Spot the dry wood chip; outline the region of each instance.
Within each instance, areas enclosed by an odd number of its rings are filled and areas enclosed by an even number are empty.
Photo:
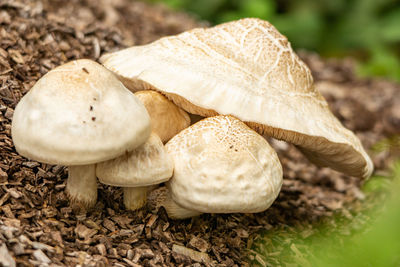
[[[4,244],[3,243],[0,247],[0,262],[3,266],[8,267],[15,267],[16,265],[16,263],[14,259],[9,252],[6,245]]]
[[[17,199],[21,197],[22,197],[22,193],[18,191],[16,190],[18,189],[12,188],[8,189],[7,188],[7,192],[11,195],[10,196]]]
[[[132,260],[134,256],[135,253],[134,252],[132,249],[129,249],[127,252],[127,256],[126,254],[127,259]]]
[[[53,252],[55,251],[54,247],[47,245],[43,243],[37,242],[32,242],[32,244],[31,244],[34,249],[44,250],[49,252]]]
[[[110,256],[114,258],[118,258],[119,257],[118,252],[116,248],[112,248],[108,250],[109,257]]]
[[[123,261],[126,262],[129,266],[136,267],[141,267],[142,265],[137,264],[130,260],[125,258],[123,258]]]
[[[127,228],[129,224],[133,221],[133,219],[126,216],[114,216],[113,215],[112,220],[115,222],[120,226],[124,228]]]
[[[42,250],[38,249],[33,252],[33,256],[40,262],[43,263],[50,263],[51,261],[47,256]]]
[[[19,229],[11,226],[6,226],[2,225],[4,226],[0,226],[0,229],[7,238],[10,239],[14,238],[14,232],[17,232],[18,230]]]
[[[2,183],[6,182],[8,178],[8,174],[1,168],[0,169],[0,183]]]
[[[4,203],[9,199],[10,195],[8,192],[4,194],[0,199],[0,207],[3,206]]]
[[[206,241],[203,239],[196,236],[194,236],[190,239],[189,243],[189,247],[190,246],[200,251],[201,252],[205,252],[210,248],[210,244]]]
[[[4,213],[6,216],[6,217],[10,218],[15,219],[14,213],[13,213],[11,208],[10,207],[9,203],[8,205],[2,206],[1,208]]]
[[[28,237],[24,235],[20,235],[18,238],[21,243],[26,244],[30,244],[28,245],[32,244],[32,242]]]
[[[78,237],[86,240],[90,238],[95,235],[98,231],[94,229],[90,229],[85,226],[86,225],[80,224],[74,230]]]
[[[132,230],[125,229],[121,229],[119,233],[120,236],[130,236],[134,235],[134,231]]]
[[[107,254],[107,250],[104,244],[100,244],[96,245],[96,247],[98,251],[100,254],[100,255],[105,256]]]
[[[156,221],[158,217],[157,215],[152,214],[146,224],[146,228],[147,227],[151,228],[154,224]]]
[[[26,161],[28,162],[23,162],[22,165],[28,167],[28,168],[32,168],[39,167],[40,165],[40,163],[32,161]]]
[[[97,224],[97,223],[90,219],[88,219],[83,222],[87,227],[94,229],[99,230],[102,228]]]
[[[110,220],[106,218],[105,218],[103,222],[103,226],[110,231],[113,232],[116,230],[115,224]]]
[[[36,232],[30,232],[26,233],[33,239],[36,239],[41,236],[42,236],[44,232],[42,231],[38,231]]]
[[[32,210],[32,211],[25,213],[22,214],[17,218],[22,219],[28,219],[33,217],[39,212],[35,210]]]
[[[64,246],[63,244],[63,240],[60,232],[58,231],[53,231],[49,234],[51,234],[51,238],[55,241],[56,241],[57,244],[62,247]]]
[[[13,110],[11,108],[7,108],[5,113],[4,116],[5,117],[10,120],[12,120],[13,114]]]
[[[24,57],[22,56],[18,50],[10,49],[8,49],[8,52],[12,60],[16,62],[16,63],[23,64],[25,63]]]
[[[18,242],[18,243],[15,244],[12,248],[12,250],[16,256],[20,255],[25,254],[25,248],[23,244]]]
[[[203,252],[198,252],[189,248],[186,248],[186,247],[174,244],[172,247],[172,251],[176,253],[184,255],[188,257],[197,262],[201,262],[206,264],[211,262],[210,258],[208,254]]]
[[[155,254],[154,253],[151,249],[139,249],[137,250],[138,252],[141,256],[141,258],[145,258],[149,259],[153,258]]]

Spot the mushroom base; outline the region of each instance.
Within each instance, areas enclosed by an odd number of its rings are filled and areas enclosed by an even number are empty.
[[[164,207],[167,213],[169,218],[174,219],[184,219],[193,217],[198,216],[202,214],[202,212],[197,211],[184,208],[177,204],[172,198],[168,190],[167,196],[166,194],[165,198],[161,204],[162,207]]]
[[[96,203],[97,199],[97,179],[95,173],[95,167],[94,163],[89,165],[69,166],[69,174],[66,188],[66,192],[71,203],[76,204],[85,208],[89,208],[93,207]]]
[[[124,204],[127,210],[136,210],[141,208],[146,204],[148,191],[149,191],[154,187],[150,186],[150,190],[148,186],[145,186],[141,187],[125,187],[123,188],[124,192]]]

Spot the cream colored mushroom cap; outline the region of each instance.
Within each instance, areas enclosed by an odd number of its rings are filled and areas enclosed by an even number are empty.
[[[108,70],[96,62],[89,60],[76,60],[58,67],[44,75],[20,101],[15,110],[12,125],[12,136],[15,147],[20,154],[29,158],[50,164],[77,165],[90,164],[114,158],[137,147],[147,140],[151,131],[150,118],[143,104]]]
[[[160,138],[163,143],[165,143],[182,130],[190,126],[190,118],[188,114],[169,100],[164,96],[158,92],[150,90],[145,90],[136,92],[135,95],[145,106],[151,118],[152,125],[152,129]]]
[[[171,158],[168,154],[165,147],[156,133],[152,133],[147,141],[142,145],[134,150],[114,159],[96,164],[96,174],[100,182],[109,185],[125,187],[139,187],[162,183],[170,179],[173,172],[173,163]]]
[[[175,36],[165,37],[145,46],[136,46],[114,53],[103,56],[101,60],[104,65],[118,75],[133,90],[152,88],[161,91],[178,105],[190,113],[208,116],[219,114],[232,115],[247,123],[259,132],[297,145],[311,161],[323,166],[327,166],[353,176],[369,177],[373,169],[372,163],[357,137],[350,131],[343,127],[330,111],[327,102],[315,88],[310,70],[296,55],[286,37],[282,35],[267,21],[249,18],[223,24],[208,29],[198,28]]]
[[[166,183],[171,192],[172,199],[178,204],[187,209],[210,213],[259,212],[266,210],[278,196],[282,182],[282,168],[276,153],[270,146],[265,139],[236,118],[229,116],[217,116],[205,119],[185,129],[171,139],[166,145],[168,153],[172,156],[174,163],[174,173],[172,179]]]

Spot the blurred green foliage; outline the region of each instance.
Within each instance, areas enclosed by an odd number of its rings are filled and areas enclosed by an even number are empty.
[[[319,246],[325,248],[324,250],[318,249],[312,244],[313,255],[310,257],[311,266],[352,266],[356,267],[368,266],[391,267],[400,265],[400,209],[399,211],[400,199],[398,193],[400,190],[400,161],[397,161],[393,166],[391,174],[387,176],[374,177],[370,182],[365,185],[364,191],[367,194],[373,194],[379,192],[387,194],[392,194],[388,200],[380,203],[373,209],[366,212],[366,216],[371,219],[356,232],[348,237],[335,240],[324,238],[320,238]],[[344,228],[350,226],[340,226]],[[354,222],[349,223],[354,225]]]
[[[318,225],[286,226],[279,228],[274,228],[264,233],[254,246],[255,250],[259,257],[254,260],[253,265],[280,266],[301,266],[308,267],[319,266],[324,267],[328,266],[377,267],[389,267],[400,266],[400,195],[400,159],[393,164],[389,174],[380,176],[375,176],[366,183],[363,188],[368,204],[362,211],[353,212],[351,216],[341,213],[336,214],[335,218],[329,218]]]
[[[269,21],[277,27],[280,32],[287,36],[295,48],[304,48],[316,51],[325,56],[353,56],[360,61],[359,74],[364,75],[385,76],[400,81],[400,0],[265,0],[148,0],[154,2],[163,2],[174,9],[188,11],[204,19],[216,24],[245,17],[258,17]]]

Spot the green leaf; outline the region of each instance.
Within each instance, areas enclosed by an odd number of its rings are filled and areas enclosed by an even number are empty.
[[[268,19],[272,17],[275,13],[276,11],[276,7],[274,2],[270,0],[242,0],[241,2],[240,0],[239,10],[241,14],[242,15],[246,17],[256,17],[264,19]]]

